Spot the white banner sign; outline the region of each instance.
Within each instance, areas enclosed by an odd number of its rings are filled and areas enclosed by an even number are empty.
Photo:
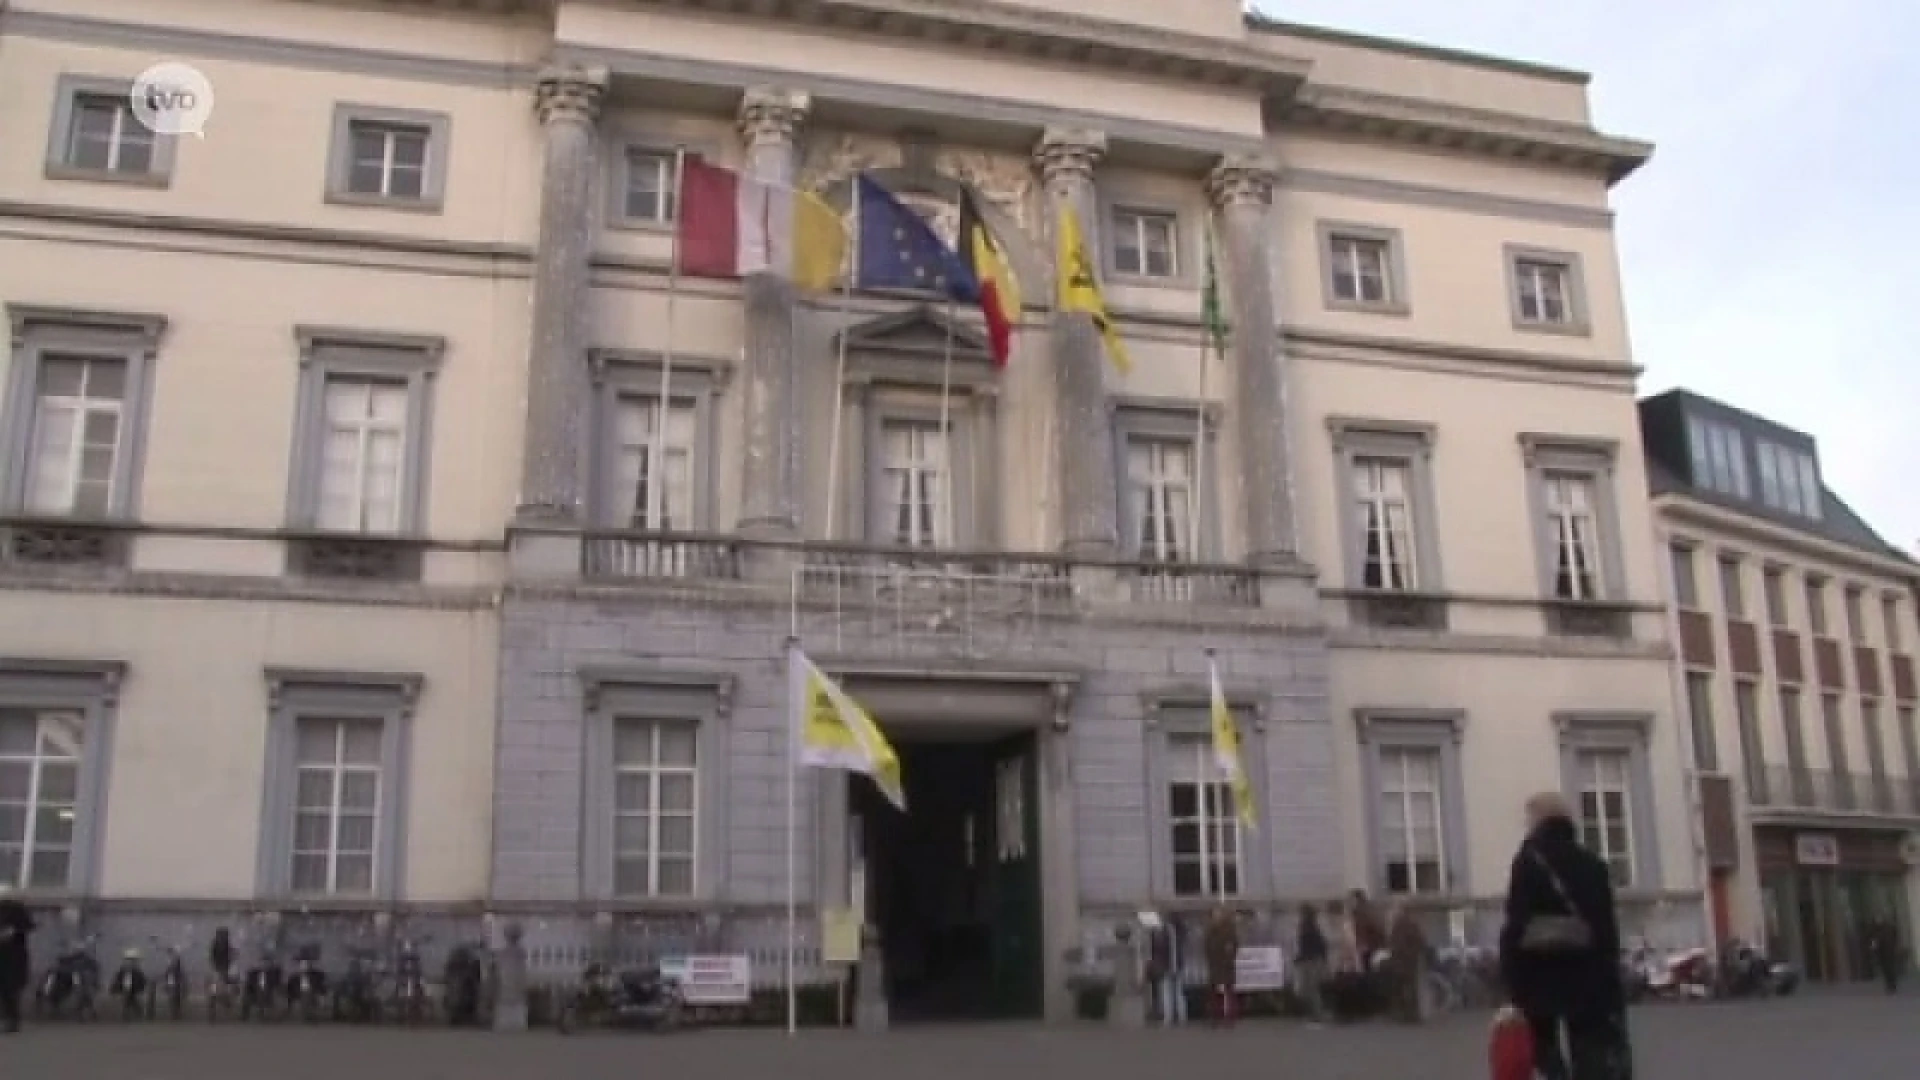
[[[1277,946],[1248,946],[1239,948],[1236,958],[1236,990],[1242,992],[1271,992],[1286,988],[1288,982],[1285,949]]]
[[[660,966],[662,975],[678,981],[685,1003],[694,1006],[731,1006],[748,1004],[751,996],[751,960],[746,954],[722,954],[718,955],[694,955],[681,958],[663,959]]]

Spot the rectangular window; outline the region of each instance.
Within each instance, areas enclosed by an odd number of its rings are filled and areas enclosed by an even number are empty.
[[[1763,569],[1763,587],[1769,625],[1774,628],[1783,629],[1789,626],[1786,592],[1783,571],[1771,567]]]
[[[1574,328],[1583,322],[1577,256],[1542,253],[1510,247],[1508,251],[1508,269],[1513,317],[1516,326],[1523,328]]]
[[[1352,461],[1357,516],[1361,535],[1361,585],[1366,588],[1405,591],[1420,588],[1419,573],[1413,463],[1407,459],[1357,455]]]
[[[153,171],[155,159],[155,134],[139,121],[133,112],[130,98],[126,95],[79,93],[72,99],[66,163],[74,168],[108,173],[145,175]]]
[[[1875,808],[1883,811],[1890,809],[1889,802],[1891,795],[1886,747],[1879,702],[1864,699],[1861,703],[1862,727]]]
[[[675,220],[677,196],[676,157],[673,153],[647,149],[629,148],[625,157],[622,215],[627,221],[654,224],[669,224]]]
[[[687,721],[616,719],[613,740],[613,890],[616,896],[631,898],[676,898],[692,896],[696,892],[699,796],[696,724]]]
[[[128,364],[124,358],[51,353],[40,355],[29,439],[29,454],[23,508],[29,513],[99,518],[108,516],[121,501],[115,485],[125,426]]]
[[[298,719],[296,742],[294,829],[290,886],[295,893],[325,895],[366,895],[375,892],[382,787],[383,723],[373,718],[334,719],[310,716]]]
[[[323,437],[316,526],[327,531],[385,534],[400,532],[405,481],[409,389],[406,381],[342,376],[326,380],[323,401]]]
[[[1553,594],[1556,598],[1570,600],[1597,600],[1603,597],[1604,583],[1596,501],[1595,478],[1589,474],[1548,470],[1544,476]]]
[[[1737,559],[1724,557],[1719,560],[1721,588],[1724,614],[1728,619],[1745,620],[1746,614],[1741,564]]]
[[[1882,597],[1882,615],[1886,646],[1889,652],[1897,654],[1904,652],[1905,644],[1905,637],[1902,630],[1903,606],[1900,595],[1889,593]]]
[[[1920,720],[1913,706],[1901,706],[1896,709],[1896,719],[1906,770],[1906,776],[1913,804],[1920,807]]]
[[[1589,750],[1578,751],[1575,756],[1581,837],[1584,844],[1607,864],[1616,888],[1630,888],[1634,882],[1634,857],[1635,825],[1632,819],[1632,754],[1624,750]]]
[[[420,200],[426,192],[430,128],[420,125],[352,119],[349,123],[350,159],[347,177],[347,191],[353,194],[404,200]]]
[[[1745,499],[1751,496],[1744,437],[1739,430],[1730,426],[1697,418],[1690,418],[1688,424],[1689,446],[1693,480],[1695,484],[1727,495]]]
[[[616,403],[614,461],[609,478],[615,489],[607,495],[611,506],[619,509],[624,527],[654,531],[688,531],[695,528],[693,489],[698,419],[697,406],[693,399],[676,399],[663,417],[659,396],[621,396]]]
[[[1822,699],[1822,716],[1830,770],[1834,775],[1836,784],[1844,788],[1850,784],[1851,762],[1845,732],[1841,697],[1837,694],[1823,694]]]
[[[1173,890],[1177,897],[1205,898],[1238,896],[1242,890],[1241,874],[1243,843],[1241,824],[1234,811],[1230,788],[1214,759],[1210,738],[1202,735],[1178,735],[1171,738],[1168,753],[1170,783],[1169,796]]]
[[[1766,803],[1769,799],[1766,765],[1766,745],[1761,732],[1757,687],[1753,682],[1741,681],[1735,683],[1735,696],[1741,753],[1749,798],[1756,803]]]
[[[1197,518],[1193,440],[1136,436],[1127,437],[1126,459],[1128,496],[1132,520],[1137,530],[1135,553],[1142,560],[1156,562],[1178,562],[1195,556]]]
[[[1177,216],[1170,213],[1117,208],[1111,214],[1113,266],[1116,274],[1147,278],[1164,279],[1176,277],[1180,274],[1178,252],[1179,230]]]
[[[1844,590],[1844,608],[1849,639],[1854,645],[1863,645],[1867,643],[1863,596],[1862,591],[1854,587],[1849,587]]]
[[[1709,672],[1688,672],[1685,677],[1689,711],[1689,716],[1696,768],[1702,771],[1718,771],[1717,737],[1712,706],[1713,679]]]
[[[1333,233],[1328,238],[1328,254],[1332,297],[1343,303],[1366,306],[1385,306],[1398,302],[1390,242],[1386,238]]]
[[[1829,633],[1824,582],[1810,577],[1805,582],[1806,605],[1808,612],[1809,632],[1816,637],[1825,637]]]
[[[1380,852],[1387,891],[1397,894],[1439,894],[1448,889],[1448,855],[1445,844],[1442,751],[1434,748],[1406,747],[1382,747],[1378,763]]]
[[[1762,501],[1771,508],[1818,521],[1823,515],[1824,494],[1815,460],[1811,454],[1786,448],[1777,444],[1762,441],[1756,444],[1756,454],[1760,473]]]
[[[947,434],[937,422],[888,417],[880,423],[878,502],[882,542],[903,547],[932,548],[947,546],[951,541],[950,501],[948,487],[950,473]]]
[[[1696,610],[1700,608],[1696,575],[1694,550],[1690,547],[1676,544],[1669,546],[1675,603],[1682,609]]]
[[[86,740],[85,714],[77,710],[0,708],[0,884],[19,889],[67,889],[73,868],[76,825],[80,812],[80,777]]]
[[[1796,783],[1807,773],[1809,765],[1806,750],[1806,738],[1800,708],[1800,695],[1798,690],[1791,688],[1783,688],[1779,691],[1782,728],[1785,737],[1788,767],[1797,776]]]

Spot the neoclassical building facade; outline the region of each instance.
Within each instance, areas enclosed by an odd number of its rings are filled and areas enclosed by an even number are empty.
[[[48,904],[122,932],[231,918],[271,936],[331,936],[374,914],[478,933],[487,915],[520,918],[557,977],[589,951],[748,953],[762,985],[779,980],[792,890],[803,978],[830,976],[819,914],[853,908],[880,931],[902,1000],[973,994],[1001,1013],[1064,1015],[1074,956],[1144,905],[1197,912],[1224,898],[1277,927],[1295,904],[1357,887],[1409,897],[1441,930],[1484,935],[1531,790],[1564,786],[1650,933],[1698,930],[1700,878],[1681,763],[1608,194],[1651,150],[1593,128],[1581,74],[1246,17],[1227,0],[1181,5],[800,0],[780,6],[533,0],[357,5],[164,0],[137,24],[101,1],[37,0],[0,10],[0,134],[47,152],[0,165],[8,315],[4,659],[5,788],[0,870]],[[857,231],[854,177],[871,177],[952,238],[960,202],[976,204],[1005,249],[1024,302],[1008,364],[996,366],[977,312],[913,290],[807,292],[770,273],[724,282],[676,273],[677,164],[687,155],[826,201]],[[875,714],[902,750],[911,809],[897,816],[841,774],[790,775],[787,652],[793,640]],[[204,140],[147,133],[126,102],[133,79],[159,58],[194,64],[217,92]],[[1062,208],[1074,208],[1130,367],[1119,370],[1091,319],[1053,303]],[[1204,741],[1210,655],[1240,726],[1258,822],[1235,823]],[[1202,313],[1210,264],[1225,296],[1226,348],[1210,348]]]

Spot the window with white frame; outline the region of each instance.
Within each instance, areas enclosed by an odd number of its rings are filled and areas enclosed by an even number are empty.
[[[1675,602],[1678,607],[1689,610],[1699,610],[1699,593],[1696,569],[1695,548],[1682,544],[1670,544],[1669,550]]]
[[[1776,567],[1764,567],[1763,572],[1763,589],[1769,627],[1784,629],[1789,625],[1784,571]]]
[[[355,118],[348,121],[349,153],[346,188],[348,193],[400,200],[420,200],[428,193],[429,150],[433,136],[432,129],[427,125]]]
[[[1518,257],[1513,263],[1516,311],[1522,323],[1549,325],[1569,325],[1576,321],[1571,267],[1567,263],[1538,258]]]
[[[1126,448],[1127,480],[1132,519],[1138,531],[1135,539],[1137,556],[1145,561],[1178,562],[1192,557],[1197,520],[1193,440],[1189,439],[1129,436]]]
[[[1170,848],[1173,892],[1177,897],[1210,898],[1237,896],[1242,888],[1243,834],[1227,778],[1214,758],[1210,737],[1203,735],[1177,735],[1170,738],[1168,750]]]
[[[1717,736],[1713,710],[1713,677],[1710,672],[1690,671],[1685,674],[1689,720],[1695,767],[1700,770],[1710,772],[1718,770]]]
[[[1355,506],[1360,532],[1361,586],[1372,589],[1415,590],[1419,583],[1413,465],[1408,459],[1356,454],[1352,463]]]
[[[410,391],[404,380],[334,375],[326,380],[323,398],[323,450],[319,474],[316,526],[327,531],[385,534],[402,530]]]
[[[1172,278],[1179,275],[1178,241],[1179,231],[1177,216],[1171,213],[1122,208],[1116,208],[1111,214],[1113,265],[1117,274],[1151,278]]]
[[[624,898],[675,898],[692,896],[696,888],[699,803],[697,725],[689,721],[616,718],[613,730],[613,893]]]
[[[1393,259],[1390,241],[1381,237],[1335,232],[1328,235],[1328,256],[1332,298],[1343,303],[1371,306],[1382,306],[1397,302],[1397,285],[1393,277]]]
[[[1693,481],[1699,485],[1724,494],[1744,499],[1751,495],[1744,436],[1739,430],[1729,425],[1691,417],[1688,422],[1689,447]]]
[[[1720,576],[1723,612],[1728,619],[1745,620],[1747,616],[1745,601],[1743,569],[1740,560],[1733,556],[1722,556],[1718,561]]]
[[[1389,892],[1399,894],[1434,894],[1448,889],[1448,859],[1444,823],[1444,778],[1442,750],[1426,747],[1381,747],[1378,764],[1379,838],[1385,885]]]
[[[1735,683],[1735,700],[1740,750],[1749,797],[1755,804],[1764,804],[1770,800],[1766,763],[1766,744],[1762,733],[1758,689],[1754,682],[1742,680]]]
[[[1826,588],[1823,580],[1809,576],[1805,582],[1805,591],[1809,620],[1809,632],[1816,637],[1824,637],[1829,635],[1828,612],[1826,601]]]
[[[1547,469],[1543,476],[1551,565],[1553,596],[1568,600],[1596,600],[1603,598],[1605,585],[1597,505],[1596,478],[1590,474]]]
[[[74,710],[0,708],[0,883],[15,888],[65,888],[69,885],[79,804],[79,781],[86,734],[84,713]]]
[[[1814,455],[1766,441],[1758,441],[1756,451],[1762,501],[1771,508],[1802,517],[1817,520],[1823,516],[1823,492]]]
[[[1864,609],[1863,593],[1861,589],[1849,586],[1843,592],[1843,602],[1849,640],[1856,645],[1865,645],[1867,641],[1866,620]]]
[[[1897,654],[1904,652],[1905,636],[1902,629],[1903,605],[1899,594],[1889,593],[1882,596],[1882,616],[1886,645],[1889,652]]]
[[[296,721],[295,794],[290,884],[294,893],[325,895],[368,895],[375,892],[383,779],[383,722],[376,719],[303,716]]]
[[[625,156],[625,167],[622,215],[627,221],[657,224],[669,224],[675,220],[677,199],[676,185],[678,180],[675,154],[665,151],[630,147]]]
[[[931,548],[946,546],[950,542],[949,497],[950,458],[947,435],[938,422],[894,417],[883,420],[879,426],[878,510],[881,541],[902,547]]]
[[[147,175],[155,170],[156,135],[133,114],[131,98],[125,94],[79,92],[70,101],[64,164],[76,169],[122,175]]]
[[[119,504],[115,485],[125,426],[129,367],[125,358],[48,352],[40,357],[30,434],[23,506],[28,513],[105,517]]]
[[[659,396],[624,396],[618,399],[615,426],[615,466],[611,480],[616,486],[609,497],[629,528],[660,531],[685,531],[694,527],[693,484],[698,418],[696,403],[691,399],[677,399],[663,412]]]
[[[1607,864],[1616,888],[1630,887],[1634,881],[1634,855],[1635,827],[1631,814],[1633,765],[1631,752],[1624,750],[1583,749],[1575,753],[1576,778],[1582,843]]]

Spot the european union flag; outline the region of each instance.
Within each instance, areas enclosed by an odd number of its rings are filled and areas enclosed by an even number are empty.
[[[956,302],[978,303],[981,294],[978,280],[958,254],[946,245],[921,216],[863,173],[857,177],[858,235],[856,286],[863,289],[892,289],[939,293]]]

